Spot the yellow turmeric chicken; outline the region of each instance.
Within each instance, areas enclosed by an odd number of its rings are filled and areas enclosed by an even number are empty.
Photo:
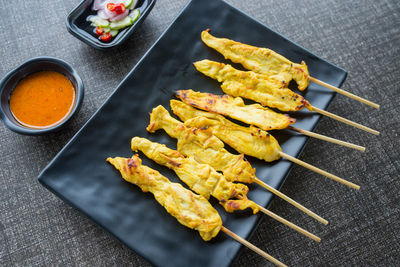
[[[262,160],[269,162],[280,159],[279,151],[282,151],[276,139],[269,133],[253,126],[247,127],[238,125],[217,114],[198,110],[180,101],[174,100],[170,100],[171,110],[189,127],[206,128],[210,129],[213,134],[240,153],[255,157]]]
[[[136,155],[131,158],[124,158],[120,157],[112,158],[107,158],[107,161],[115,167],[126,181],[139,186],[143,192],[151,192],[159,203],[173,216],[182,224],[189,228],[197,230],[204,241],[209,241],[218,234],[221,230],[228,235],[278,266],[286,266],[265,252],[251,244],[222,225],[222,220],[219,214],[211,205],[206,198],[191,191],[183,187],[181,184],[173,183],[156,171],[146,166],[142,165],[140,158]]]
[[[176,92],[177,97],[187,104],[204,110],[213,112],[233,118],[251,125],[254,125],[264,130],[282,129],[286,128],[291,124],[295,123],[295,119],[286,114],[277,113],[258,104],[245,105],[242,98],[238,97],[234,98],[228,95],[213,95],[215,94],[197,92],[190,90],[180,90]]]
[[[184,183],[188,185],[190,189],[208,199],[211,195],[217,199],[227,212],[233,212],[236,210],[243,210],[250,207],[255,215],[259,210],[258,205],[252,201],[248,200],[246,195],[248,191],[248,187],[240,183],[233,183],[226,180],[224,176],[213,169],[210,165],[198,163],[192,156],[186,157],[177,151],[169,148],[162,144],[152,142],[147,139],[138,137],[134,137],[131,141],[131,147],[133,151],[141,151],[149,158],[159,164],[167,167],[173,170]]]
[[[159,203],[173,216],[182,224],[187,227],[199,231],[200,235],[205,241],[209,241],[218,234],[222,226],[222,220],[218,213],[204,197],[196,194],[189,190],[184,188],[181,184],[171,182],[165,177],[158,172],[146,166],[142,165],[140,158],[136,155],[131,158],[124,158],[120,157],[112,158],[107,158],[107,161],[113,165],[121,174],[124,180],[140,187],[143,192],[151,192]]]
[[[199,128],[193,127],[189,127],[170,116],[169,112],[162,106],[158,106],[151,111],[150,118],[150,123],[147,129],[150,132],[154,132],[159,129],[164,129],[170,137],[178,139],[177,147],[179,152],[185,156],[191,158],[200,163],[204,163],[209,165],[216,170],[223,172],[226,180],[232,182],[256,183],[294,205],[315,218],[321,218],[320,217],[277,190],[258,179],[255,175],[255,169],[251,167],[250,163],[244,159],[243,154],[239,155],[232,154],[225,149],[222,141],[212,134],[214,130],[213,127],[203,127]],[[271,161],[279,157],[277,151],[281,151],[274,138],[264,131],[258,130],[255,132],[246,132],[232,124],[227,123],[226,127],[232,129],[232,140],[237,140],[239,144],[255,142],[259,145],[259,151],[257,151],[257,146],[251,146],[254,156],[259,152],[263,160]],[[253,140],[250,133],[257,134],[260,138]],[[266,142],[271,146],[266,146],[261,143]],[[254,126],[250,129],[256,129]],[[221,117],[220,115],[214,114]]]
[[[278,85],[270,81],[268,76],[255,73],[251,71],[241,71],[234,68],[230,65],[208,60],[204,60],[193,63],[196,69],[206,75],[221,82],[222,82],[221,87],[224,92],[234,97],[243,97],[260,103],[261,105],[276,108],[282,111],[297,111],[302,109],[305,107],[310,110],[312,110],[310,103],[301,96],[297,94],[285,87],[276,86]]]
[[[257,47],[245,44],[228,39],[215,37],[209,34],[209,29],[201,33],[201,39],[206,45],[216,50],[226,58],[233,62],[242,64],[244,68],[262,74],[267,75],[274,80],[278,86],[287,87],[291,80],[295,80],[299,90],[305,90],[309,84],[309,72],[307,66],[303,60],[300,64],[292,62],[286,58],[270,49]]]
[[[186,156],[193,156],[197,162],[208,164],[216,170],[223,172],[227,180],[232,182],[234,181],[246,183],[252,183],[255,177],[255,169],[251,167],[250,163],[246,161],[243,154],[239,155],[232,154],[225,149],[222,141],[212,134],[210,129],[190,127],[187,127],[181,122],[172,117],[164,107],[160,105],[153,109],[150,115],[150,123],[146,130],[152,133],[159,129],[164,129],[169,136],[177,139],[177,148],[179,152]]]

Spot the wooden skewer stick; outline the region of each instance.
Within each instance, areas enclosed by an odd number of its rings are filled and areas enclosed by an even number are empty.
[[[269,191],[274,194],[291,204],[302,211],[325,225],[329,224],[327,223],[329,222],[313,212],[294,200],[284,194],[267,184],[257,178],[255,178],[255,182]]]
[[[223,226],[222,225],[221,229],[224,233],[238,242],[242,244],[248,248],[252,250],[261,256],[268,260],[274,264],[278,266],[284,267],[288,267],[287,266],[264,251],[260,249],[246,240],[236,234],[225,227]]]
[[[258,208],[259,206],[260,211],[278,221],[291,228],[308,237],[320,243],[321,239],[313,234],[302,228],[298,226],[283,218],[276,214],[257,204]]]
[[[315,83],[325,87],[334,91],[338,93],[346,96],[353,99],[358,101],[375,108],[375,109],[379,109],[380,107],[381,106],[371,101],[365,99],[353,94],[341,89],[324,82],[312,77],[309,77],[309,80]]]
[[[360,189],[360,186],[343,179],[337,176],[325,171],[307,163],[300,160],[285,153],[281,152],[279,152],[281,157],[282,157],[295,163],[311,170],[327,177],[338,182],[355,189],[358,190]]]
[[[379,131],[377,131],[375,130],[360,124],[334,114],[324,110],[320,109],[316,107],[312,106],[312,109],[318,113],[339,121],[349,125],[365,131],[371,133],[375,135],[379,135],[380,134]]]
[[[365,147],[364,147],[347,142],[343,141],[330,137],[319,134],[302,129],[297,128],[292,126],[289,126],[286,128],[298,132],[304,135],[308,136],[325,141],[340,145],[354,149],[364,152],[366,151]]]

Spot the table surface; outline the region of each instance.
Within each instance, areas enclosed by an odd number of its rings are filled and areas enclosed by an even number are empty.
[[[400,2],[396,0],[316,1],[284,0],[280,1],[262,0],[245,1],[229,0],[232,5],[321,57],[347,70],[349,75],[342,88],[381,104],[379,111],[338,94],[329,107],[329,111],[381,131],[381,136],[374,136],[328,118],[322,118],[315,131],[320,133],[367,147],[366,153],[311,139],[299,158],[361,185],[360,191],[347,188],[299,166],[294,166],[281,191],[329,220],[329,225],[323,226],[287,203],[277,198],[272,201],[271,210],[316,234],[324,240],[318,244],[265,216],[249,241],[289,265],[310,266],[333,265],[387,266],[400,265],[400,200],[399,161],[400,95]],[[0,36],[1,52],[0,77],[27,59],[37,56],[54,56],[69,62],[78,72],[85,84],[85,96],[81,110],[63,131],[40,137],[23,136],[12,132],[0,123],[1,162],[0,176],[0,265],[87,265],[91,266],[124,265],[149,266],[147,262],[77,211],[66,204],[40,185],[36,178],[39,173],[108,97],[122,79],[146,52],[184,7],[188,0],[158,1],[146,20],[122,47],[109,51],[98,51],[86,45],[68,33],[65,26],[65,17],[80,1],[37,1],[33,4],[29,1],[16,0],[6,4],[0,9]],[[268,262],[248,249],[243,249],[234,266],[265,266]]]

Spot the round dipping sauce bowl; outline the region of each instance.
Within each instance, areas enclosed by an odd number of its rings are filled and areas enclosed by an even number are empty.
[[[82,81],[74,69],[69,64],[62,60],[51,57],[37,57],[27,61],[8,73],[0,82],[0,117],[8,128],[17,133],[28,135],[41,135],[60,130],[71,118],[79,109],[83,99],[84,87]],[[74,90],[74,96],[70,108],[62,119],[47,126],[34,126],[24,125],[23,121],[19,122],[17,118],[13,113],[10,107],[10,98],[12,95],[14,90],[24,78],[33,76],[39,74],[45,71],[55,72],[61,74],[71,82]]]

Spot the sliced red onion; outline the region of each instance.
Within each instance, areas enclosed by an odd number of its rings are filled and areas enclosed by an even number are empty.
[[[112,18],[110,18],[110,21],[118,21],[126,17],[129,13],[129,9],[126,9],[124,13],[120,14],[119,14],[116,16]]]
[[[126,17],[129,13],[129,9],[127,9],[124,13],[120,14],[118,14],[115,12],[111,11],[106,7],[108,3],[113,3],[117,4],[121,3],[121,1],[111,0],[95,0],[93,6],[93,10],[98,10],[97,14],[100,18],[112,21],[117,21],[122,19]]]
[[[93,10],[99,10],[104,9],[105,5],[104,6],[105,1],[108,1],[106,0],[94,0],[93,6]]]
[[[97,13],[98,16],[103,19],[107,20],[108,18],[108,17],[104,10],[102,9],[103,10],[99,10]]]
[[[107,8],[103,9],[104,12],[107,17],[107,19],[111,19],[119,15],[120,14],[118,14],[115,12],[111,11]]]

